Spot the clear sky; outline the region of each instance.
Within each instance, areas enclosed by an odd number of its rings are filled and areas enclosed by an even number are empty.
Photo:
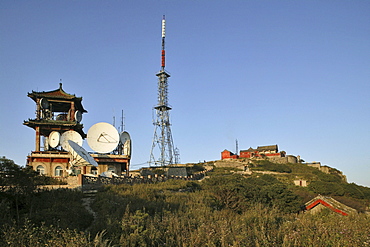
[[[82,102],[88,113],[83,115],[84,132],[97,122],[114,123],[119,128],[122,109],[125,114],[125,129],[130,133],[133,143],[132,168],[139,168],[149,160],[154,128],[152,121],[153,108],[157,103],[157,73],[160,69],[162,15],[166,15],[166,70],[172,75],[169,79],[169,104],[174,108],[171,112],[172,132],[175,145],[179,148],[181,163],[217,160],[224,149],[235,151],[235,139],[239,141],[239,149],[276,144],[288,154],[299,155],[307,162],[316,161],[343,171],[349,181],[370,187],[370,82],[370,1],[275,1],[219,0],[199,1],[192,0],[102,1],[89,0],[69,1],[44,0],[10,1],[0,1],[0,98],[1,102],[0,129],[0,155],[12,159],[19,165],[25,165],[27,156],[35,147],[35,131],[23,125],[23,121],[35,117],[35,104],[26,94],[32,91],[48,91],[57,89],[61,78],[65,92],[84,98]],[[85,140],[84,147],[91,152]]]

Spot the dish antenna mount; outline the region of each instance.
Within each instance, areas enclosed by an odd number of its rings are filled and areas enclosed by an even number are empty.
[[[73,163],[72,161],[73,166],[90,166],[88,165],[98,166],[98,164],[90,154],[81,146],[75,142],[71,140],[68,140],[68,144],[69,144],[71,148],[70,152],[73,158]]]

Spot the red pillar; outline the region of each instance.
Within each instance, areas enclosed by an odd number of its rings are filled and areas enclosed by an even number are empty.
[[[35,128],[36,132],[36,147],[35,151],[38,152],[40,151],[40,127],[38,126]]]

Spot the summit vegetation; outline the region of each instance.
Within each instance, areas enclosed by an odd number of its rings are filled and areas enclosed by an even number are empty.
[[[0,246],[164,246],[370,246],[370,220],[366,211],[370,204],[370,188],[346,183],[335,169],[328,174],[302,164],[286,164],[275,166],[267,161],[254,164],[251,170],[266,171],[274,171],[272,174],[254,173],[248,176],[240,174],[233,168],[216,168],[200,181],[171,180],[153,184],[115,185],[106,186],[99,190],[88,206],[84,205],[85,197],[81,191],[64,189],[52,190],[37,189],[38,184],[55,183],[15,164],[12,160],[0,159]],[[344,216],[325,210],[313,215],[302,211],[302,205],[318,194],[330,196],[358,210],[359,214]],[[308,187],[298,187],[291,182],[297,177],[306,178],[311,181]],[[203,164],[197,164],[198,171]]]

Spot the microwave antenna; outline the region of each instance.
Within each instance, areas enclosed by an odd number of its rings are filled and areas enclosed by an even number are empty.
[[[125,129],[125,119],[124,112],[122,109],[121,118],[121,131],[122,133]]]

